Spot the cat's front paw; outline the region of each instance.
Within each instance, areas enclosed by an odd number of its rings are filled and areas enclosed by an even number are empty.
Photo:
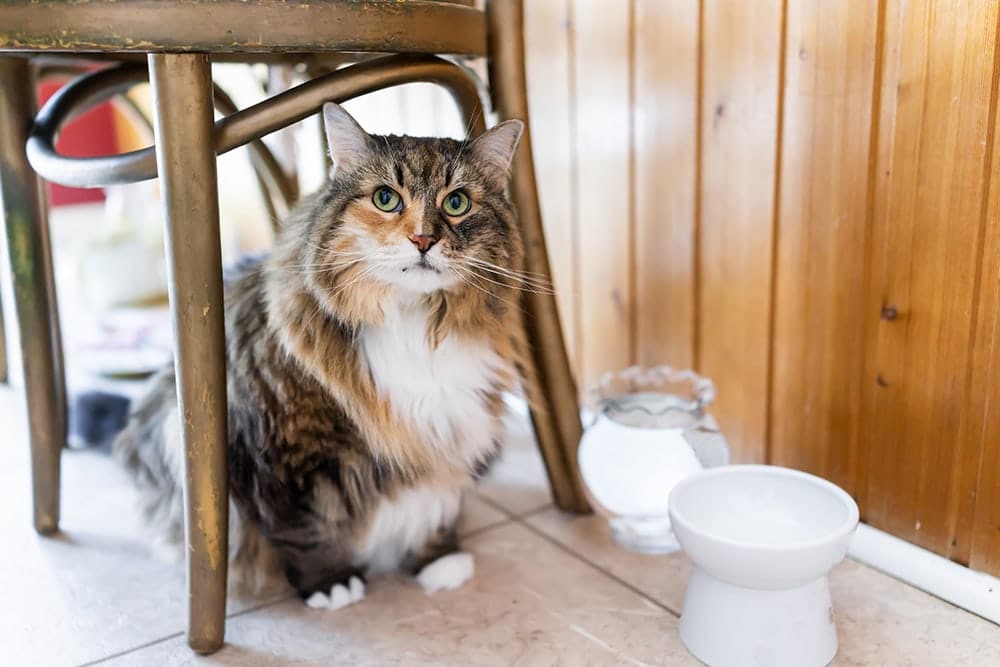
[[[475,573],[475,564],[472,554],[465,552],[455,552],[443,556],[426,565],[416,576],[416,580],[427,593],[431,593],[443,590],[453,590],[458,588],[468,581]]]
[[[333,585],[328,594],[319,590],[306,598],[305,603],[309,608],[336,610],[361,601],[365,596],[365,585],[360,577],[352,576],[346,585],[341,583]]]

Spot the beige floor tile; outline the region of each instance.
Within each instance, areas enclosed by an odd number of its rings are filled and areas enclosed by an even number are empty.
[[[510,513],[519,516],[539,509],[552,502],[543,461],[536,444],[530,422],[526,415],[513,415],[508,418],[503,452],[490,471],[479,483],[478,490],[480,495]]]
[[[0,456],[0,534],[5,535],[0,553],[0,645],[17,648],[13,656],[0,660],[3,665],[70,665],[101,658],[184,630],[186,601],[183,567],[154,557],[143,536],[133,488],[123,471],[106,455],[89,451],[66,451],[63,456],[62,534],[55,538],[40,538],[30,528],[30,487],[27,437],[24,429],[23,404],[11,389],[0,390],[0,422],[10,445]],[[472,533],[508,520],[507,516],[472,493],[464,502],[460,533]],[[260,604],[261,600],[232,599],[229,606],[232,613]]]
[[[620,547],[611,539],[607,524],[602,518],[595,516],[579,516],[564,514],[554,508],[531,516],[526,519],[528,523],[556,541],[607,572],[640,590],[664,606],[679,614],[681,610],[690,564],[686,556],[681,552],[665,555],[652,555],[633,552]]]
[[[838,623],[841,647],[834,665],[866,667],[874,665],[903,666],[991,667],[1000,665],[1000,627],[857,562],[845,561],[831,574],[831,586]]]
[[[457,529],[460,536],[476,533],[486,528],[495,526],[510,520],[507,515],[501,512],[478,496],[475,492],[469,492],[462,498],[462,513],[459,519]]]
[[[94,659],[178,631],[184,627],[184,577],[180,568],[155,560],[137,536],[138,518],[134,511],[134,498],[119,471],[107,461],[87,452],[64,455],[62,535],[51,538],[38,537],[30,527],[30,486],[25,473],[12,475],[10,485],[5,485],[0,510],[0,532],[5,538],[0,554],[0,644],[14,651],[2,660],[9,665],[68,665]]]
[[[0,391],[0,424],[12,431],[0,470],[0,535],[4,536],[0,557],[0,644],[15,651],[0,659],[3,665],[69,665],[95,659],[183,630],[185,623],[186,593],[182,566],[155,558],[142,534],[135,493],[126,475],[109,456],[89,451],[66,451],[62,460],[62,534],[49,538],[39,537],[31,528],[30,484],[26,437],[20,402],[8,388]],[[229,609],[235,612],[261,601],[231,600]]]
[[[841,646],[834,665],[853,666],[907,666],[968,665],[972,667],[1000,665],[1000,627],[995,625],[855,561],[847,560],[834,569],[830,578]],[[551,510],[528,517],[527,522],[551,538],[670,609],[681,611],[690,563],[684,555],[652,556],[634,553],[620,548],[611,540],[603,520],[597,517],[574,517]]]
[[[477,575],[462,590],[427,596],[411,583],[390,579],[374,581],[368,598],[356,606],[336,612],[309,610],[295,600],[233,618],[227,630],[228,646],[205,663],[246,666],[297,665],[493,665],[695,665],[678,642],[674,616],[604,576],[522,526],[511,524],[480,534],[468,543],[477,556]],[[179,638],[123,656],[108,663],[115,666],[180,665],[197,662]]]

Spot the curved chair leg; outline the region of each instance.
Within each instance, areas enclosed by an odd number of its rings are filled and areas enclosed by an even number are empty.
[[[148,59],[155,106],[156,158],[164,205],[170,300],[175,338],[175,364],[185,457],[184,503],[189,605],[188,644],[198,653],[210,653],[218,649],[224,641],[228,537],[227,407],[223,296],[216,163],[214,148],[213,97],[209,58],[202,54],[151,54]]]
[[[586,512],[589,508],[578,473],[576,450],[582,430],[576,391],[562,337],[556,302],[552,295],[527,293],[525,299],[527,332],[531,358],[537,381],[536,396],[543,404],[532,412],[533,423],[546,466],[556,504],[565,511]],[[519,118],[525,122],[525,131],[512,165],[512,186],[526,248],[526,269],[545,276],[551,275],[546,249],[532,159],[523,49],[523,10],[521,0],[487,0],[490,70],[490,87],[495,106],[502,118]]]
[[[25,152],[27,133],[34,110],[34,89],[27,59],[0,58],[0,166],[0,182],[13,289],[12,293],[22,352],[24,383],[27,399],[33,487],[34,527],[39,533],[48,534],[58,530],[59,509],[60,453],[65,441],[64,396],[53,336],[55,306],[47,223],[39,181],[29,164]]]

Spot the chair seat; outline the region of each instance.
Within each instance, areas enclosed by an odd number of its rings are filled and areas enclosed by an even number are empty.
[[[472,0],[75,0],[9,0],[0,4],[0,51],[107,53],[186,51],[216,53],[320,53],[352,51],[367,52],[425,53],[480,56],[486,53],[486,14],[472,6]]]

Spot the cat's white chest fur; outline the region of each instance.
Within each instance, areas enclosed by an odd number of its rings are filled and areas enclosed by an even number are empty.
[[[404,304],[388,309],[382,326],[365,328],[361,336],[361,344],[371,375],[380,394],[388,400],[399,417],[406,420],[425,437],[429,445],[472,462],[492,447],[498,424],[496,416],[490,414],[484,397],[496,388],[498,377],[510,374],[509,366],[487,343],[448,336],[434,349],[427,342],[427,307],[419,303]]]

